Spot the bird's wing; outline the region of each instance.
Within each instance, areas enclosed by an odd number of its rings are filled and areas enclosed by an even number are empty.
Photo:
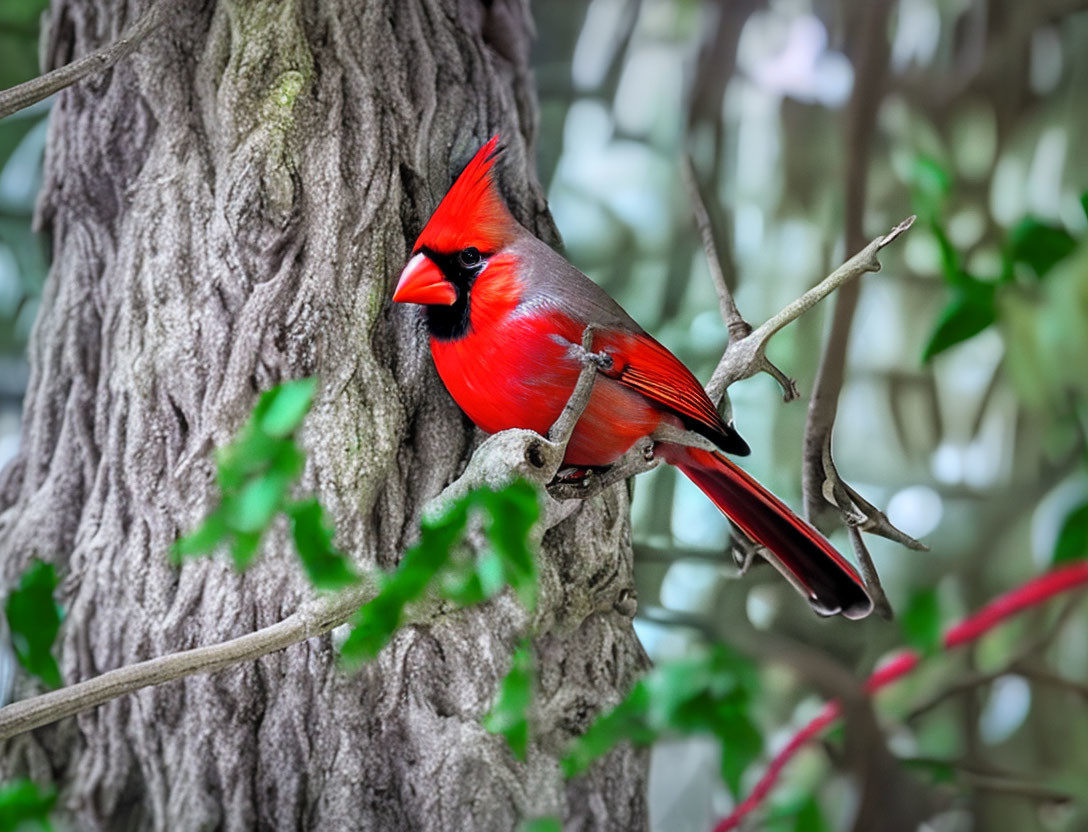
[[[614,348],[614,368],[608,374],[623,384],[639,392],[681,418],[687,428],[705,436],[727,452],[746,456],[750,451],[747,444],[732,427],[724,422],[700,383],[687,367],[666,348],[650,336],[643,333],[617,339]]]
[[[513,248],[522,266],[521,274],[526,289],[525,308],[549,307],[582,327],[592,324],[601,332],[594,340],[594,350],[605,349],[613,355],[614,367],[606,375],[637,391],[680,418],[688,429],[698,432],[729,453],[744,455],[750,452],[748,446],[732,427],[723,421],[697,379],[675,355],[648,334],[601,288],[544,243],[525,231]]]

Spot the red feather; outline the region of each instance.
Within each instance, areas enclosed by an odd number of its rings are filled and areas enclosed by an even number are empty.
[[[509,213],[493,178],[494,163],[502,152],[497,134],[480,148],[439,204],[415,244],[415,252],[425,247],[438,252],[452,252],[472,246],[486,253],[495,252],[512,239],[520,227]]]

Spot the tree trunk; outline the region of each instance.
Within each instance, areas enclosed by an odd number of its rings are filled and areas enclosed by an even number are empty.
[[[31,372],[20,453],[0,480],[2,578],[8,587],[34,554],[59,565],[67,617],[60,648],[62,673],[69,683],[153,656],[236,637],[289,616],[310,593],[282,528],[265,544],[260,561],[242,576],[221,558],[170,566],[167,547],[202,517],[214,494],[213,448],[231,438],[262,390],[286,379],[317,374],[321,391],[302,438],[309,455],[303,488],[318,494],[337,524],[337,543],[362,564],[392,566],[413,536],[421,505],[460,473],[476,437],[434,373],[418,311],[390,306],[391,286],[419,228],[470,154],[495,131],[506,141],[501,183],[516,217],[552,243],[556,236],[531,164],[537,111],[527,62],[531,23],[526,2],[467,0],[178,0],[166,23],[132,58],[59,94],[51,118],[38,222],[52,235],[54,260],[30,348]],[[254,663],[145,690],[5,744],[3,772],[61,784],[61,807],[77,829],[512,829],[521,816],[564,814],[567,829],[643,829],[646,755],[620,748],[584,777],[565,785],[554,760],[601,706],[616,702],[647,661],[632,631],[627,593],[633,589],[626,489],[620,486],[585,504],[543,539],[542,565],[562,590],[546,594],[536,641],[540,683],[537,734],[525,765],[479,725],[525,620],[509,597],[403,633],[358,676],[337,671],[331,638],[316,638]],[[63,64],[113,39],[145,10],[147,2],[56,0],[44,49],[47,68]],[[35,692],[22,678],[16,696]]]

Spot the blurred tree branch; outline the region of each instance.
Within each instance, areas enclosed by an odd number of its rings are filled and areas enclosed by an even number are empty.
[[[175,6],[172,0],[158,0],[113,42],[63,66],[11,88],[0,92],[0,119],[36,103],[94,73],[104,71],[131,54],[165,21],[168,11]]]

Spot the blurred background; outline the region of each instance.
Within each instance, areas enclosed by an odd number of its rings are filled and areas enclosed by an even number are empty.
[[[634,513],[641,639],[654,660],[683,656],[702,642],[742,631],[771,632],[858,678],[903,644],[930,644],[938,630],[1057,562],[1088,555],[1085,387],[1088,379],[1088,0],[591,0],[538,0],[535,62],[541,109],[538,167],[569,256],[706,381],[728,341],[680,165],[686,153],[711,216],[717,250],[743,316],[756,326],[900,219],[917,213],[915,228],[882,253],[883,272],[864,276],[850,336],[833,446],[841,476],[906,532],[932,547],[921,553],[873,536],[866,539],[896,614],[894,621],[822,621],[767,567],[738,578],[725,521],[691,484],[664,467],[637,480]],[[877,699],[878,743],[894,764],[870,776],[863,787],[888,802],[909,787],[933,804],[931,830],[1088,830],[1088,622],[1081,596],[1021,616],[965,652],[939,657]],[[26,370],[25,350],[48,262],[48,244],[31,230],[49,103],[0,121],[0,466],[14,453]],[[778,383],[764,374],[730,388],[736,426],[754,450],[744,466],[799,510],[806,408],[831,322],[830,299],[773,338],[768,356],[799,384],[801,400],[784,404]],[[806,751],[789,767],[756,828],[780,830],[850,829],[862,798],[850,745],[838,734]],[[650,799],[655,831],[706,830],[734,804],[719,775],[722,750],[711,740],[677,738],[654,748]],[[764,754],[742,781],[749,788],[769,758],[826,700],[811,680],[766,656],[756,656],[761,694],[755,715],[765,739]],[[34,76],[40,0],[0,1],[0,88]],[[851,547],[841,528],[832,539],[845,552]]]
[[[641,639],[654,660],[680,656],[705,639],[752,627],[787,636],[856,673],[867,672],[891,651],[959,618],[1063,558],[1084,556],[1088,541],[1084,390],[1088,380],[1088,217],[1082,197],[1088,186],[1088,3],[1050,0],[731,0],[595,0],[535,3],[539,34],[535,61],[542,113],[539,170],[570,257],[707,381],[728,341],[680,167],[688,153],[712,217],[720,257],[742,314],[756,326],[900,219],[918,213],[914,228],[882,253],[883,272],[865,276],[852,325],[834,441],[835,463],[846,481],[932,550],[918,553],[877,537],[866,538],[897,616],[896,621],[816,621],[803,601],[766,567],[739,580],[729,552],[727,523],[693,485],[665,466],[636,481],[634,514]],[[1062,615],[1061,602],[1003,627],[966,654],[941,659],[877,699],[879,721],[905,775],[930,787],[943,810],[930,828],[976,830],[1088,829],[1088,631],[1083,603]],[[807,404],[832,315],[828,301],[773,338],[768,355],[799,384],[802,399],[785,405],[776,381],[764,374],[730,388],[736,426],[754,450],[743,465],[798,509]],[[657,830],[705,830],[734,803],[718,776],[720,749],[696,738],[663,744],[654,750],[650,805]],[[860,797],[841,748],[816,746],[788,769],[762,829],[849,829]],[[768,753],[781,747],[824,699],[808,680],[762,659],[758,715]],[[861,239],[847,248],[848,192],[860,180]],[[841,529],[832,538],[843,552],[851,548]],[[873,780],[876,790],[903,784]],[[745,775],[749,788],[763,765]]]

